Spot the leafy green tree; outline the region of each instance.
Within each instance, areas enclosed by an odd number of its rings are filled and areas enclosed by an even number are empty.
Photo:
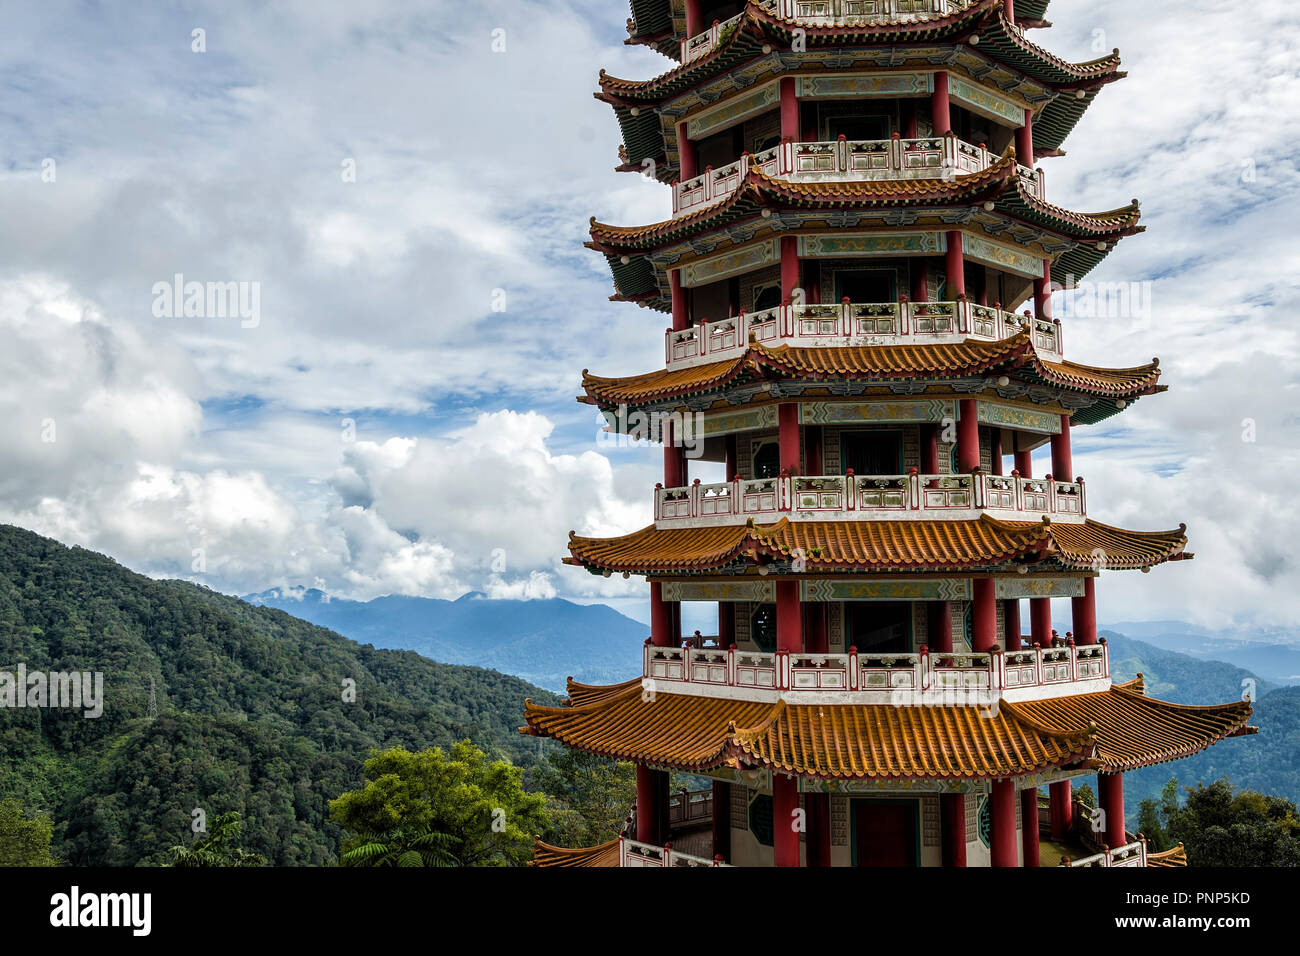
[[[1186,788],[1186,802],[1165,809],[1165,820],[1170,840],[1186,844],[1189,865],[1205,867],[1217,866],[1288,867],[1300,866],[1300,819],[1293,801],[1247,789],[1234,791],[1226,777],[1209,785],[1199,784],[1194,788]]]
[[[396,827],[381,839],[372,840],[355,846],[341,855],[341,863],[345,866],[448,867],[457,866],[457,861],[452,852],[456,841],[451,835],[422,828]]]
[[[169,850],[173,867],[255,867],[265,865],[266,859],[259,854],[246,851],[234,845],[242,831],[242,820],[239,812],[231,811],[216,818],[205,835],[189,846],[179,845],[172,846]]]
[[[617,836],[635,800],[635,772],[633,763],[608,760],[565,747],[550,752],[533,771],[532,785],[548,794],[552,825],[545,838],[556,845],[581,847],[598,845],[613,839]]]
[[[452,745],[450,755],[437,746],[414,753],[399,747],[373,753],[364,765],[365,786],[330,802],[330,817],[348,832],[343,844],[343,857],[358,862],[394,858],[399,861],[410,851],[446,852],[457,866],[521,865],[531,858],[532,835],[546,832],[550,824],[545,797],[522,789],[522,769],[504,761],[493,761],[467,740]],[[417,846],[414,839],[435,834],[445,836]],[[371,845],[386,847],[386,851],[353,852]]]
[[[51,853],[52,821],[43,814],[28,818],[18,800],[10,798],[0,802],[0,866],[52,867],[60,864]]]
[[[1138,832],[1146,838],[1149,851],[1161,852],[1172,848],[1177,842],[1170,837],[1167,824],[1178,810],[1177,780],[1171,778],[1162,789],[1159,799],[1145,798],[1139,803],[1138,824]]]

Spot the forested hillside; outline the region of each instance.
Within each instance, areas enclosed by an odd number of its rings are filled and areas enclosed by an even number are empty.
[[[495,671],[435,663],[410,652],[374,649],[269,608],[256,607],[184,582],[158,582],[134,573],[105,557],[8,526],[0,526],[0,668],[25,662],[29,671],[102,671],[106,701],[102,718],[88,720],[79,710],[0,709],[0,797],[17,796],[29,810],[45,810],[59,827],[54,850],[71,864],[112,865],[162,862],[165,848],[189,836],[192,811],[201,807],[209,818],[233,809],[244,815],[244,845],[280,865],[330,863],[337,857],[338,833],[327,821],[327,801],[362,782],[362,764],[372,747],[445,745],[467,737],[487,752],[530,766],[539,745],[517,734],[523,698],[555,699],[545,691]],[[355,681],[355,700],[347,699],[348,681]]]

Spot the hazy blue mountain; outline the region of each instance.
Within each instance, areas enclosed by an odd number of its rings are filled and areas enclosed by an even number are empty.
[[[1213,630],[1179,621],[1155,621],[1151,622],[1125,622],[1109,626],[1109,629],[1143,641],[1154,646],[1198,658],[1219,660],[1245,668],[1276,684],[1300,684],[1300,629],[1241,627]]]
[[[648,627],[604,605],[580,605],[564,600],[491,600],[473,592],[453,601],[399,596],[384,597],[365,602],[332,599],[316,590],[289,592],[274,590],[244,598],[251,603],[273,607],[361,642],[384,648],[413,650],[436,661],[452,664],[470,664],[510,674],[542,687],[563,692],[567,675],[587,683],[613,683],[640,675],[643,643],[648,634]]]

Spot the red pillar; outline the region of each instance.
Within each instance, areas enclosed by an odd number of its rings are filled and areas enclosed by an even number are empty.
[[[1110,849],[1114,849],[1124,845],[1128,842],[1126,833],[1122,774],[1103,773],[1098,775],[1098,801],[1100,808],[1105,811],[1104,841]]]
[[[778,422],[779,462],[781,470],[796,475],[801,473],[801,453],[797,403],[784,403],[778,406]]]
[[[776,582],[777,614],[777,649],[797,653],[803,651],[802,607],[799,591],[799,582],[794,580],[783,580]]]
[[[976,652],[988,652],[997,641],[996,628],[995,581],[991,578],[977,578],[972,581],[973,590],[972,623],[972,650]]]
[[[653,646],[662,647],[674,646],[673,636],[672,610],[669,602],[665,601],[662,595],[662,582],[652,581],[650,587],[651,642]]]
[[[1004,0],[1004,14],[1007,21],[1014,24],[1015,20],[1014,7],[1014,0]]]
[[[1039,839],[1037,789],[1032,787],[1021,791],[1022,847],[1023,867],[1038,867],[1040,863],[1040,844]]]
[[[1034,280],[1034,290],[1035,312],[1037,319],[1048,320],[1052,319],[1051,300],[1051,259],[1044,259],[1042,264],[1043,268],[1043,276]]]
[[[947,653],[953,651],[951,604],[947,601],[929,601],[928,606],[928,646],[931,651],[936,652]]]
[[[774,865],[780,867],[796,867],[800,865],[800,834],[795,828],[796,812],[799,808],[797,785],[795,778],[779,774],[773,774],[773,827]]]
[[[1084,596],[1072,598],[1072,626],[1075,643],[1081,645],[1097,644],[1097,625],[1095,601],[1095,577],[1086,577],[1084,581]]]
[[[729,435],[724,438],[725,450],[725,480],[729,481],[737,477],[738,471],[738,447],[736,435]]]
[[[947,287],[944,300],[953,301],[965,296],[966,291],[964,269],[963,240],[961,231],[948,231],[947,236],[947,247],[945,255],[945,263]]]
[[[948,73],[943,71],[934,73],[934,89],[931,95],[931,118],[933,129],[933,135],[939,136],[950,131],[951,126]]]
[[[697,153],[695,144],[690,141],[687,130],[686,122],[677,123],[677,135],[679,158],[679,180],[684,181],[695,178],[699,174],[698,169]]]
[[[685,0],[686,37],[693,37],[702,33],[707,29],[707,25],[703,22],[702,4],[701,0]]]
[[[722,601],[718,603],[718,633],[719,645],[723,648],[729,647],[735,640],[735,605],[729,602]]]
[[[799,123],[799,105],[796,95],[795,80],[792,76],[780,79],[779,94],[779,105],[781,130],[780,134],[782,141],[798,142],[800,136]]]
[[[805,793],[804,798],[806,812],[807,830],[805,841],[806,864],[810,867],[827,867],[831,866],[830,795],[826,793]]]
[[[1020,605],[1019,599],[1004,599],[1003,604],[1003,609],[1005,644],[1006,650],[1020,650],[1022,646],[1021,636]]]
[[[673,488],[685,486],[687,482],[687,465],[684,446],[676,444],[672,422],[666,422],[663,427],[664,473],[664,487]]]
[[[1004,470],[1002,433],[1000,428],[994,427],[990,430],[991,458],[992,474],[998,476],[1004,475]]]
[[[823,602],[808,602],[802,604],[803,612],[803,650],[810,653],[827,653],[829,649],[827,615],[827,604]]]
[[[1050,598],[1029,598],[1032,642],[1044,648],[1051,647],[1052,622]]]
[[[923,259],[914,259],[912,268],[911,301],[916,302],[928,302],[928,281],[929,269],[928,262]]]
[[[715,780],[712,785],[712,844],[714,858],[721,857],[723,862],[729,862],[731,854],[730,797],[731,792],[729,783]]]
[[[666,827],[667,809],[668,772],[654,770],[642,765],[636,765],[636,794],[637,806],[636,823],[637,841],[662,846],[669,834]]]
[[[959,417],[957,425],[958,451],[958,472],[964,474],[968,474],[981,466],[977,404],[976,399],[960,399],[959,404]]]
[[[1018,450],[1015,452],[1014,463],[1015,470],[1019,472],[1020,476],[1024,478],[1033,478],[1032,471],[1033,471],[1032,460],[1032,452],[1028,450]]]
[[[940,795],[942,866],[951,867],[966,867],[966,824],[965,793],[945,793]]]
[[[934,475],[939,474],[939,436],[940,424],[925,424],[922,428],[921,474]]]
[[[907,139],[917,138],[918,132],[918,103],[915,99],[902,102],[902,138]]]
[[[804,432],[804,440],[806,448],[806,467],[808,475],[820,475],[824,472],[823,449],[823,434],[821,426],[808,426]]]
[[[1016,788],[1012,780],[994,780],[991,786],[991,824],[990,843],[991,867],[1016,867],[1015,810]]]
[[[1065,780],[1054,783],[1049,786],[1049,808],[1050,832],[1053,840],[1058,841],[1065,839],[1068,835],[1073,825],[1072,810],[1072,788],[1071,781]]]
[[[690,323],[688,292],[682,284],[680,270],[674,269],[669,272],[672,306],[672,327],[674,331],[680,331],[689,327]]]
[[[800,288],[800,271],[797,238],[790,236],[783,236],[780,241],[780,281],[783,297],[793,299],[795,290]]]
[[[1057,480],[1068,482],[1073,480],[1073,475],[1071,445],[1071,423],[1069,414],[1061,414],[1061,432],[1051,437],[1052,477]]]
[[[1027,108],[1024,112],[1024,124],[1016,132],[1016,147],[1017,159],[1020,164],[1032,168],[1034,167],[1032,121],[1033,111]]]

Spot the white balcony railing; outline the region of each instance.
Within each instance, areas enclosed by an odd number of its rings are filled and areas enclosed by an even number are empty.
[[[968,520],[985,513],[1007,520],[1034,520],[1044,515],[1063,523],[1082,523],[1087,515],[1085,482],[993,475],[979,471],[962,475],[922,475],[913,470],[908,475],[880,476],[829,475],[745,479],[737,476],[732,481],[655,489],[654,510],[656,526],[663,528],[743,524],[751,518],[764,522],[787,517],[794,521],[939,519]]]
[[[982,145],[970,145],[951,134],[922,138],[851,141],[842,137],[832,142],[784,143],[755,155],[746,154],[734,162],[718,168],[709,167],[701,174],[673,185],[673,217],[681,217],[725,200],[738,188],[753,167],[770,176],[792,182],[831,182],[916,179],[947,179],[984,170],[998,158]],[[1032,195],[1043,199],[1044,180],[1042,171],[1020,165],[1019,170]]]
[[[973,0],[762,0],[762,4],[780,17],[821,25],[844,23],[918,19],[942,16],[967,8]],[[707,54],[717,47],[727,28],[740,20],[742,14],[722,22],[715,22],[706,32],[681,40],[680,61],[686,64]]]
[[[646,694],[661,693],[709,696],[758,701],[785,699],[793,703],[870,703],[900,706],[935,704],[993,705],[999,700],[1017,701],[1104,690],[1110,686],[1108,651],[1105,643],[978,653],[936,652],[924,648],[918,653],[866,654],[853,649],[844,654],[745,651],[734,648],[660,647],[647,642],[644,647],[643,686]]]
[[[729,865],[716,860],[711,860],[679,852],[672,849],[671,844],[662,847],[633,840],[626,837],[620,837],[619,867],[720,867]]]
[[[1074,860],[1062,859],[1061,866],[1072,867],[1147,867],[1146,842],[1136,841],[1113,850],[1105,850],[1087,857]]]
[[[1060,321],[1035,318],[1028,313],[1018,314],[965,299],[953,302],[909,302],[816,304],[791,304],[703,323],[681,330],[665,331],[665,358],[670,369],[727,360],[739,356],[753,343],[775,346],[785,344],[806,348],[820,347],[958,343],[970,339],[998,341],[1029,331],[1036,350],[1049,359],[1059,359],[1063,353]]]

